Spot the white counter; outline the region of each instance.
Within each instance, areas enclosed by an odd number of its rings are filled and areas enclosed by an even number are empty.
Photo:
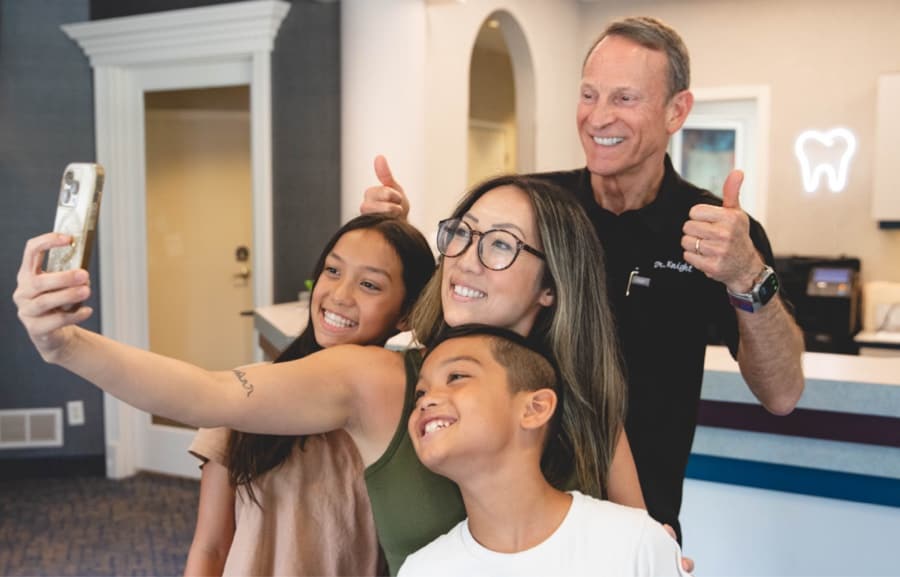
[[[272,347],[268,349],[264,343],[263,348],[273,357],[272,351],[283,351],[305,328],[309,319],[308,302],[304,301],[290,302],[261,307],[254,311],[254,326],[260,335],[260,339],[265,341]],[[408,347],[412,340],[412,335],[408,331],[395,336],[388,341],[386,346],[395,349],[402,349]]]
[[[287,347],[305,328],[308,320],[308,303],[296,301],[267,306],[258,308],[254,312],[254,326],[259,333],[261,338],[266,340],[275,349],[280,351]]]

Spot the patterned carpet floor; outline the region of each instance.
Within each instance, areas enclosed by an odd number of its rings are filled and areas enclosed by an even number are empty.
[[[94,477],[35,479],[0,481],[0,576],[173,576],[182,574],[196,519],[199,488],[199,481],[142,473],[121,481]]]

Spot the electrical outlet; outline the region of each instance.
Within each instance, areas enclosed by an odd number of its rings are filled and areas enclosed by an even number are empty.
[[[68,425],[71,426],[84,425],[85,421],[83,401],[77,400],[79,401],[69,401],[66,406],[67,410],[67,415]]]

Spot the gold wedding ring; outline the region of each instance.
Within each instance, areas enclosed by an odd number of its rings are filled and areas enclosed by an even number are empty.
[[[695,253],[702,256],[701,250],[700,249],[701,239],[698,237],[695,242]]]

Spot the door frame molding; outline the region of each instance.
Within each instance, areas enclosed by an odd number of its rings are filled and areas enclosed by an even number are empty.
[[[98,228],[101,300],[101,332],[110,338],[146,349],[149,345],[146,255],[144,115],[143,95],[146,90],[186,89],[241,84],[250,84],[251,160],[253,204],[253,288],[255,308],[271,304],[273,296],[271,74],[271,54],[276,34],[291,5],[281,0],[259,0],[62,25],[62,30],[84,50],[94,71],[96,157],[106,168],[105,192]],[[143,462],[141,431],[150,415],[104,394],[104,414],[107,477],[120,478],[134,474]]]

